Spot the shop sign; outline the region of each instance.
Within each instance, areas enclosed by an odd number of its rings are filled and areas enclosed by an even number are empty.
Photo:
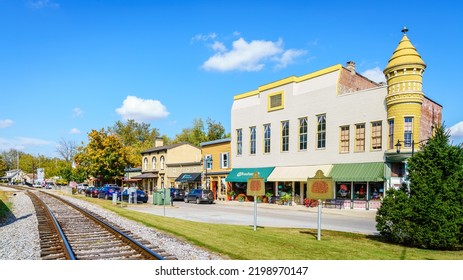
[[[333,180],[329,177],[325,177],[322,170],[318,170],[313,178],[308,178],[307,184],[308,188],[308,198],[313,199],[317,199],[323,200],[328,199],[332,199],[334,196]]]
[[[254,172],[253,177],[249,178],[247,181],[247,195],[250,196],[261,196],[265,195],[265,183],[263,178],[260,178],[258,172]]]

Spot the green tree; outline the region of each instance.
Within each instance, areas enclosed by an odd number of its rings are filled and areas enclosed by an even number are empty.
[[[225,129],[221,123],[218,123],[209,118],[208,118],[206,122],[207,126],[207,132],[205,129],[204,121],[200,118],[198,119],[194,119],[193,123],[193,127],[189,128],[184,128],[180,134],[177,134],[173,142],[176,143],[186,142],[196,146],[200,146],[200,143],[220,139],[227,137],[225,133]]]
[[[2,155],[0,155],[0,176],[4,176],[6,173],[6,171],[8,171],[6,163]]]
[[[124,169],[129,163],[127,157],[127,149],[124,147],[119,138],[114,135],[109,133],[103,129],[99,131],[93,130],[88,134],[88,144],[84,147],[79,148],[78,152],[74,158],[77,168],[81,168],[80,172],[99,178],[102,178],[104,182],[116,180],[114,178],[120,176],[122,177],[124,173]]]
[[[156,137],[160,135],[156,128],[150,128],[150,124],[144,123],[139,123],[132,120],[127,120],[126,124],[118,120],[112,127],[108,127],[108,132],[117,136],[120,140],[122,144],[127,150],[127,154],[129,165],[134,166],[140,166],[142,158],[141,156],[141,152],[154,146]]]
[[[378,232],[395,242],[412,246],[433,249],[463,249],[463,151],[462,147],[451,145],[449,141],[449,134],[442,125],[436,129],[434,136],[424,146],[422,151],[416,153],[408,160],[409,186],[405,186],[399,191],[394,190],[388,191],[381,207],[378,211],[376,219]]]

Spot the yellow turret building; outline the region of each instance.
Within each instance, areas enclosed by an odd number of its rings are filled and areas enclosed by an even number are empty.
[[[392,173],[390,177],[402,178],[406,172],[406,162],[408,157],[412,156],[415,150],[420,148],[420,144],[424,142],[432,136],[433,130],[436,125],[440,124],[442,117],[442,107],[438,104],[425,97],[423,90],[423,75],[426,67],[425,63],[407,36],[408,29],[405,26],[402,31],[404,34],[383,72],[387,80],[387,94],[386,99],[388,130],[387,149],[385,153],[386,159]],[[393,183],[396,187],[399,182]]]

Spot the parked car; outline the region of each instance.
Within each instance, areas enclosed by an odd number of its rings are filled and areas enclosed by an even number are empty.
[[[99,190],[98,194],[98,198],[111,199],[112,199],[113,195],[121,190],[120,187],[114,184],[106,184]]]
[[[90,197],[98,197],[99,188],[97,187],[91,187],[87,188],[85,192],[85,196]]]
[[[198,204],[202,202],[206,202],[210,204],[212,204],[214,199],[213,198],[213,194],[211,190],[195,189],[186,194],[184,200],[185,203],[189,203],[190,201],[194,201]]]
[[[185,190],[180,188],[171,188],[170,191],[170,195],[172,200],[184,200],[185,196]]]
[[[148,199],[148,195],[142,190],[138,189],[136,190],[137,198],[137,203],[140,202],[147,203]],[[123,201],[128,201],[129,196],[128,189],[125,189],[122,193],[122,197]],[[118,192],[118,200],[120,200],[121,194],[121,192]]]
[[[90,186],[86,183],[81,183],[77,185],[78,194],[79,193],[85,192],[85,190]]]

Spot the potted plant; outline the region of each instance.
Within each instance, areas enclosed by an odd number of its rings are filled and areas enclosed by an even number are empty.
[[[273,193],[269,192],[268,191],[265,195],[265,196],[267,199],[268,203],[271,203],[271,198],[273,197]]]
[[[234,201],[235,196],[235,192],[232,190],[231,189],[228,193],[228,194],[232,201],[233,199]]]
[[[263,202],[262,201],[262,197],[261,196],[257,196],[256,198],[256,202],[259,203]]]

